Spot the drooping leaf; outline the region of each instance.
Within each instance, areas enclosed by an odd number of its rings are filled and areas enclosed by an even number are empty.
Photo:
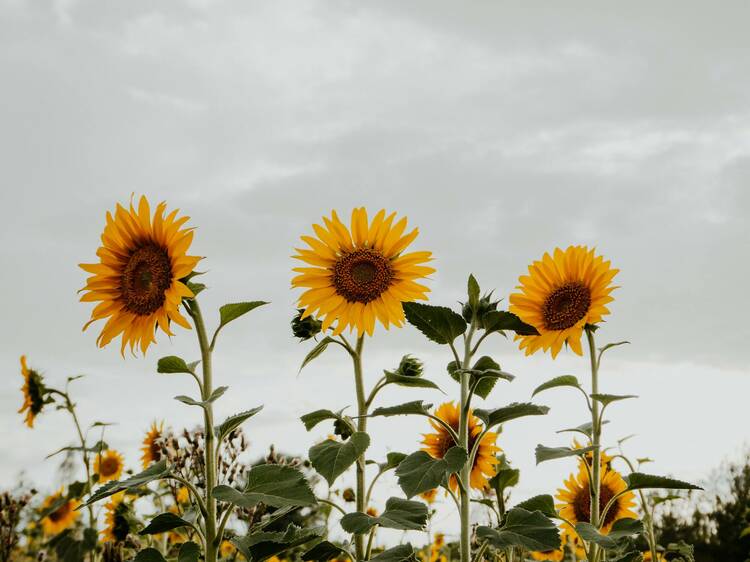
[[[235,538],[231,541],[249,562],[257,562],[279,554],[289,549],[306,543],[316,539],[322,535],[325,530],[321,527],[308,528],[304,529],[294,525],[289,525],[285,531],[271,532],[266,531],[251,533],[241,538]]]
[[[539,393],[552,388],[562,387],[566,386],[580,389],[581,387],[577,378],[573,375],[564,375],[555,377],[549,380],[535,388],[532,394],[532,398]]]
[[[580,433],[586,436],[590,439],[592,438],[592,422],[589,421],[576,427],[559,430],[555,433],[562,433],[571,432]],[[606,420],[602,420],[600,425],[604,425],[610,423]]]
[[[182,358],[175,356],[167,356],[159,359],[157,365],[157,373],[169,374],[184,373],[191,374],[193,371]]]
[[[221,441],[251,417],[260,412],[263,408],[262,405],[255,408],[230,416],[221,424],[215,429],[215,433],[219,441]]]
[[[137,553],[132,562],[167,562],[163,556],[157,549],[153,548],[147,548]]]
[[[408,498],[446,484],[449,475],[460,471],[468,458],[468,454],[465,449],[455,446],[447,451],[443,459],[435,459],[424,451],[416,451],[401,461],[396,471],[399,485]]]
[[[457,337],[465,332],[467,324],[463,317],[447,307],[437,306],[414,302],[408,302],[403,304],[406,319],[429,339],[439,344],[449,344]]]
[[[344,549],[328,541],[324,540],[317,544],[301,556],[304,561],[319,562],[326,562],[337,558],[346,552]]]
[[[534,551],[554,550],[560,547],[560,537],[555,523],[538,511],[530,512],[522,508],[516,507],[507,512],[503,525],[498,529],[482,526],[477,528],[477,537],[481,540],[486,540],[493,546],[497,548],[503,548],[515,546],[521,547]]]
[[[346,441],[342,443],[331,439],[326,440],[309,448],[309,460],[318,473],[322,475],[330,485],[365,452],[369,445],[370,439],[366,432],[356,432]]]
[[[423,530],[426,524],[428,513],[427,507],[423,502],[406,500],[393,497],[387,500],[385,510],[381,515],[375,517],[361,512],[348,513],[341,518],[340,523],[343,529],[347,532],[357,534],[367,533],[375,525],[382,527],[403,530]]]
[[[399,415],[426,415],[432,407],[432,404],[424,404],[422,400],[408,402],[394,406],[376,408],[370,415],[374,417],[379,416],[387,417]]]
[[[177,562],[198,562],[201,553],[199,545],[191,541],[183,543],[179,550]]]
[[[390,384],[394,384],[407,387],[428,388],[440,389],[437,384],[425,378],[412,376],[403,375],[386,370],[384,371],[386,382]]]
[[[143,471],[125,480],[108,482],[108,483],[98,488],[83,505],[78,508],[86,506],[126,489],[140,487],[152,481],[163,478],[170,474],[170,470],[165,459],[164,459],[153,464]]]
[[[600,533],[594,526],[589,523],[583,522],[576,523],[576,531],[583,539],[597,544],[606,549],[613,549],[618,547],[624,539],[643,533],[644,529],[642,522],[636,519],[624,518],[616,521],[613,525],[609,533],[605,535]]]
[[[320,409],[301,416],[301,420],[305,426],[307,431],[311,430],[320,423],[327,420],[343,420],[342,415],[327,409]]]
[[[670,478],[646,474],[637,472],[633,472],[626,476],[624,478],[629,490],[648,489],[674,489],[697,490],[704,489],[693,484]]]
[[[370,559],[371,562],[417,562],[417,558],[413,547],[409,542],[386,550]]]
[[[538,444],[535,450],[536,462],[537,465],[550,460],[583,455],[595,449],[593,446],[581,448],[561,447],[548,447]]]
[[[106,442],[102,441],[98,441],[98,442],[91,446],[86,448],[79,446],[69,446],[63,447],[46,456],[47,459],[52,457],[63,452],[74,451],[84,451],[95,454],[108,449],[109,448]]]
[[[456,361],[452,361],[448,364],[447,369],[452,378],[458,382],[461,380],[461,374],[465,372],[470,375],[470,387],[474,388],[474,393],[485,399],[494,387],[498,379],[503,379],[511,382],[515,377],[512,375],[501,370],[500,365],[488,356],[481,356],[474,364],[471,368],[466,370],[458,368]]]
[[[620,342],[615,342],[604,345],[603,347],[599,349],[600,355],[612,348],[631,343],[628,341],[618,341]]]
[[[217,331],[230,322],[259,307],[269,303],[268,302],[262,301],[252,301],[250,302],[246,302],[232,303],[221,306],[219,310],[220,314],[220,323]]]
[[[602,394],[599,393],[595,394],[591,394],[590,397],[594,400],[606,406],[613,402],[619,401],[632,398],[637,398],[637,395],[622,395]]]
[[[192,527],[191,523],[183,519],[177,515],[170,512],[166,512],[158,515],[152,519],[146,527],[139,532],[140,535],[148,535],[159,534],[177,528],[188,526]]]
[[[550,495],[545,494],[535,496],[517,504],[515,507],[522,508],[530,512],[539,511],[549,518],[557,518],[558,516],[557,512],[554,506],[554,498]]]
[[[546,415],[549,411],[549,407],[530,403],[513,403],[505,407],[492,410],[477,409],[473,412],[478,418],[484,422],[487,429],[514,419],[527,416]]]
[[[486,312],[482,317],[483,324],[487,332],[504,331],[512,331],[519,335],[539,335],[539,332],[532,326],[521,321],[519,317],[512,313],[500,310]]]
[[[327,348],[330,343],[337,343],[335,339],[329,336],[327,336],[317,343],[315,347],[307,354],[302,363],[299,370],[300,371],[308,364],[316,358],[320,356]]]
[[[277,508],[292,506],[310,506],[316,503],[315,497],[304,475],[297,469],[287,466],[272,464],[263,464],[251,468],[246,474],[246,484],[244,490],[241,492],[231,487],[223,485],[214,488],[214,495],[218,500],[228,502],[246,508],[251,508],[260,503]]]

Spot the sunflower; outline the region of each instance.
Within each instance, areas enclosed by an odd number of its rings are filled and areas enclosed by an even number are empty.
[[[220,557],[225,558],[229,557],[236,552],[236,548],[231,541],[227,540],[223,540],[220,545],[219,550]]]
[[[565,554],[564,547],[560,547],[562,548],[552,550],[531,552],[532,559],[539,561],[550,561],[561,562],[564,558]]]
[[[110,449],[96,455],[94,462],[94,471],[99,477],[98,483],[101,483],[113,480],[118,480],[122,472],[124,464],[124,459],[122,455],[115,450]]]
[[[190,325],[178,310],[183,298],[190,298],[195,295],[182,280],[191,273],[201,258],[186,255],[193,238],[193,228],[181,228],[190,217],[177,217],[177,209],[165,216],[166,205],[163,201],[157,206],[152,219],[149,204],[145,197],[141,197],[136,211],[131,201],[129,212],[118,203],[114,216],[107,211],[106,224],[101,237],[102,245],[97,251],[100,263],[79,265],[83,270],[92,274],[82,291],[81,301],[98,302],[84,328],[97,320],[109,318],[97,339],[98,346],[103,347],[122,333],[121,354],[130,345],[131,352],[137,345],[144,354],[150,344],[155,342],[156,327],[171,336],[170,324],[171,320],[190,330]]]
[[[362,207],[352,210],[350,230],[341,222],[336,212],[332,210],[331,217],[322,217],[324,226],[314,224],[313,229],[317,237],[307,236],[300,237],[310,248],[296,249],[295,258],[309,265],[292,269],[299,274],[292,279],[292,286],[306,288],[298,300],[299,307],[304,309],[300,319],[313,315],[322,318],[323,331],[336,324],[333,334],[338,335],[348,327],[350,331],[356,328],[358,335],[373,334],[376,319],[387,329],[392,324],[401,327],[405,318],[402,303],[419,299],[427,300],[428,288],[415,281],[434,273],[434,268],[422,265],[432,260],[430,251],[402,253],[418,236],[418,228],[404,235],[408,219],[402,218],[394,224],[396,212],[388,215],[381,209],[369,223],[366,210]]]
[[[76,509],[80,504],[79,500],[64,498],[62,487],[58,491],[46,498],[42,505],[42,510],[44,511],[54,506],[58,506],[43,518],[41,522],[44,534],[50,536],[55,535],[72,526],[80,514]]]
[[[178,504],[182,505],[189,504],[190,498],[188,487],[182,486],[177,489],[176,496],[176,500]]]
[[[159,423],[153,422],[142,443],[142,465],[145,470],[151,463],[159,461],[162,456],[161,446],[158,441],[162,438],[164,422]]]
[[[421,492],[420,496],[426,503],[431,505],[435,502],[438,490],[435,488],[422,493]]]
[[[600,451],[600,457],[601,467],[603,471],[612,469],[612,463],[615,458],[611,455],[607,454],[606,451]],[[587,463],[590,467],[593,466],[593,451],[589,451],[583,455]],[[580,449],[585,447],[578,440],[574,438],[572,448],[576,449]],[[592,444],[590,442],[585,446],[589,446]],[[585,469],[584,468],[581,464],[581,469]]]
[[[651,552],[650,550],[643,553],[643,562],[653,562],[653,557]],[[666,559],[662,553],[658,552],[657,553],[657,562],[664,562],[667,560]]]
[[[43,383],[43,379],[39,373],[33,369],[28,368],[25,355],[20,357],[21,369],[21,373],[24,379],[24,384],[21,389],[23,394],[24,400],[22,407],[17,412],[22,413],[26,410],[25,423],[29,428],[33,428],[34,423],[36,416],[40,414],[47,401],[46,396],[47,390]]]
[[[561,503],[555,504],[561,517],[573,524],[584,522],[590,523],[590,508],[591,504],[588,472],[582,464],[577,475],[572,474],[564,483],[565,488],[558,489],[557,499]],[[633,492],[626,492],[618,497],[605,515],[604,520],[600,526],[600,531],[604,534],[608,533],[615,521],[625,518],[638,518],[632,510],[635,504],[635,497]],[[600,513],[613,497],[627,489],[627,485],[620,474],[613,469],[603,471],[601,476],[600,495]]]
[[[594,249],[589,250],[587,246],[570,246],[564,251],[558,248],[554,252],[554,256],[545,253],[541,261],[535,261],[528,269],[530,274],[519,277],[520,284],[517,288],[521,291],[510,296],[510,311],[518,316],[522,321],[535,327],[539,334],[518,336],[521,348],[529,355],[541,349],[546,352],[551,350],[552,358],[556,357],[565,342],[576,354],[582,355],[581,337],[585,325],[601,322],[604,315],[609,314],[606,304],[614,299],[609,295],[616,287],[609,284],[619,270],[610,267],[610,263],[601,256],[595,256]]]
[[[495,475],[498,461],[495,455],[501,449],[496,446],[497,432],[487,432],[480,442],[471,472],[470,483],[472,488],[480,490],[488,487],[488,479]],[[423,434],[423,449],[434,458],[442,458],[448,450],[456,444],[453,438],[442,425],[433,420],[428,420],[436,433]],[[434,415],[442,420],[455,431],[459,431],[459,409],[454,402],[447,402],[438,407]],[[468,422],[469,439],[468,448],[471,451],[478,436],[482,431],[479,419],[470,412]],[[458,484],[454,474],[449,481],[450,488],[455,491]]]
[[[99,533],[102,535],[102,542],[124,542],[130,531],[130,524],[127,516],[128,512],[128,508],[124,501],[125,492],[124,490],[113,495],[110,501],[106,505],[106,513],[105,518],[107,526],[104,530]]]

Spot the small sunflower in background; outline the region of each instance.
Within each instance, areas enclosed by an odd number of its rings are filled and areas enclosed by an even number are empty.
[[[560,516],[574,525],[580,522],[591,523],[591,502],[588,470],[581,464],[578,474],[571,474],[569,478],[564,481],[564,488],[559,488],[556,498],[559,502],[555,507],[560,511]],[[605,515],[600,527],[601,533],[608,534],[615,521],[625,518],[637,518],[637,514],[632,510],[635,506],[635,496],[633,492],[626,492],[627,485],[618,471],[611,469],[603,472],[601,476],[599,507],[601,513],[610,500],[622,492],[624,493],[617,498]]]
[[[227,540],[222,540],[219,550],[220,557],[227,558],[231,556],[235,553],[237,549],[231,541]]]
[[[604,261],[603,256],[596,256],[594,250],[584,246],[570,246],[564,251],[558,248],[552,254],[546,253],[540,261],[536,261],[528,267],[529,274],[519,277],[519,292],[510,295],[510,312],[514,313],[524,322],[536,328],[540,335],[519,335],[520,347],[528,356],[539,350],[551,352],[553,359],[557,356],[563,345],[567,344],[577,355],[582,355],[581,337],[585,326],[599,323],[610,312],[606,305],[615,299],[609,295],[616,287],[611,285],[612,280],[619,270],[610,267],[610,261]]]
[[[166,215],[166,202],[158,204],[152,217],[148,200],[141,196],[137,211],[131,202],[129,211],[118,203],[114,214],[107,212],[105,228],[101,236],[102,244],[97,251],[99,263],[79,265],[83,270],[91,274],[82,292],[81,302],[98,302],[84,328],[97,320],[108,319],[97,339],[98,347],[104,347],[113,339],[122,335],[121,351],[123,355],[127,344],[133,352],[136,345],[144,354],[151,343],[155,343],[156,328],[171,336],[170,322],[174,322],[188,329],[190,325],[178,310],[183,298],[191,298],[195,295],[182,280],[192,272],[201,258],[187,255],[193,236],[193,228],[182,228],[189,217],[177,217],[177,209]]]
[[[142,465],[144,469],[154,462],[161,460],[162,454],[161,448],[159,442],[163,435],[164,425],[164,421],[158,424],[154,420],[143,441],[141,450],[142,452]]]
[[[190,496],[188,488],[184,486],[182,486],[177,489],[176,494],[176,500],[178,504],[183,505],[190,503]]]
[[[64,498],[63,487],[45,499],[41,507],[42,511],[57,506],[53,511],[49,513],[42,519],[41,523],[44,534],[48,536],[56,535],[69,528],[74,524],[80,513],[76,510],[80,504],[78,500]]]
[[[427,491],[418,495],[429,505],[434,503],[436,499],[438,491],[436,487],[432,489]]]
[[[23,404],[18,413],[26,412],[25,423],[29,428],[33,428],[35,418],[42,412],[44,405],[48,403],[47,396],[47,390],[43,382],[42,376],[36,371],[28,367],[25,355],[20,357],[21,373],[24,379],[24,383],[21,389],[23,394]]]
[[[98,483],[102,483],[119,479],[122,473],[124,466],[124,458],[117,450],[109,449],[95,456],[94,461],[94,471],[99,477]]]
[[[105,518],[106,525],[105,529],[100,532],[102,536],[102,542],[121,542],[125,541],[131,529],[128,514],[129,509],[127,505],[124,501],[125,495],[124,490],[113,495],[105,507],[106,511]]]
[[[552,550],[542,551],[537,551],[531,552],[531,556],[533,560],[540,561],[550,561],[559,562],[563,561],[565,554],[564,546],[560,548]]]
[[[482,490],[489,486],[488,479],[495,475],[497,462],[496,453],[501,450],[496,444],[497,432],[487,432],[480,442],[471,472],[470,485],[473,489]],[[423,450],[434,458],[442,459],[450,448],[457,445],[453,438],[442,425],[432,419],[428,421],[436,433],[423,434]],[[437,408],[434,414],[458,433],[460,415],[458,406],[453,402],[447,402]],[[482,431],[482,426],[478,418],[469,411],[468,422],[468,430],[469,434],[468,451],[472,450],[476,440]],[[455,491],[459,485],[454,474],[449,483],[451,489]]]
[[[395,222],[396,212],[386,215],[385,210],[379,211],[370,222],[364,207],[353,209],[349,229],[333,210],[330,218],[323,217],[324,226],[313,224],[314,236],[301,236],[309,248],[297,249],[294,257],[308,265],[292,269],[299,274],[293,278],[291,286],[305,288],[297,303],[303,310],[300,321],[312,315],[321,319],[323,332],[335,324],[333,334],[338,335],[346,329],[356,330],[358,335],[373,334],[377,320],[387,329],[391,324],[401,327],[405,318],[402,303],[421,299],[426,301],[429,288],[416,282],[435,272],[434,268],[424,265],[432,259],[431,251],[403,253],[419,234],[417,228],[405,234],[408,220],[404,217]]]

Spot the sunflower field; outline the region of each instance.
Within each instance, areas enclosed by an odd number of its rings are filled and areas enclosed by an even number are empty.
[[[625,454],[622,436],[608,434],[606,423],[618,414],[618,403],[638,397],[608,392],[606,359],[628,341],[608,341],[605,319],[616,296],[618,270],[610,259],[585,246],[554,248],[529,264],[511,295],[497,295],[467,272],[466,293],[454,295],[458,305],[430,301],[430,282],[442,273],[433,266],[433,253],[418,246],[419,230],[395,212],[357,208],[344,214],[333,211],[313,225],[293,254],[289,282],[299,297],[290,330],[299,341],[300,369],[313,370],[323,353],[351,367],[350,400],[334,404],[321,393],[319,408],[299,416],[307,432],[324,426],[330,435],[299,456],[272,449],[253,461],[246,456],[255,418],[264,415],[262,399],[226,419],[215,419],[214,406],[228,390],[212,359],[225,330],[242,330],[257,308],[274,306],[262,300],[235,302],[219,307],[217,324],[209,325],[198,301],[215,271],[204,271],[204,258],[190,254],[195,231],[181,212],[141,197],[107,211],[95,261],[79,264],[88,277],[79,292],[82,306],[92,307],[84,330],[97,329],[97,347],[117,345],[124,361],[135,355],[154,357],[154,372],[188,377],[196,392],[175,397],[195,414],[195,428],[175,428],[166,420],[153,421],[143,438],[140,459],[130,459],[107,444],[107,436],[118,429],[91,419],[91,405],[76,401],[76,376],[61,380],[35,363],[33,355],[19,357],[19,423],[29,431],[53,408],[69,416],[72,444],[49,453],[65,455],[70,480],[60,489],[9,491],[2,495],[0,558],[4,561],[57,560],[67,562],[329,561],[518,562],[533,560],[637,562],[644,560],[694,561],[692,546],[683,541],[664,543],[654,519],[657,508],[701,488],[688,482],[643,470],[646,459]],[[548,446],[554,436],[540,434],[532,444],[537,463],[559,463],[559,482],[550,482],[548,493],[519,499],[513,492],[521,473],[503,451],[501,435],[519,431],[526,418],[549,414],[543,397],[553,392],[573,393],[579,405],[559,433],[566,445]],[[572,354],[580,358],[580,375],[561,374],[539,382],[528,400],[502,403],[519,372],[509,373],[489,353],[489,343],[516,348],[520,356]],[[446,373],[428,377],[418,348],[394,361],[395,367],[373,377],[366,358],[367,345],[384,330],[413,330],[445,357]],[[414,449],[371,456],[373,441],[389,440],[378,428],[379,418],[402,416],[421,418],[425,433],[414,435]],[[191,357],[158,356],[159,341],[164,337],[195,338],[195,352]],[[430,531],[433,516],[451,511],[455,527],[450,534]],[[385,402],[381,390],[397,388],[401,401]]]

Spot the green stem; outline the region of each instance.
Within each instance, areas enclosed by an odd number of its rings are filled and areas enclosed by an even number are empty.
[[[205,473],[204,477],[205,485],[205,505],[206,509],[205,526],[205,539],[206,543],[205,562],[216,562],[219,538],[217,534],[216,509],[216,500],[213,494],[213,490],[216,485],[216,455],[213,416],[213,405],[209,401],[204,408],[204,435]],[[202,400],[206,401],[212,392],[212,354],[202,314],[197,299],[192,299],[187,309],[194,321],[195,326],[201,352],[202,379]]]
[[[368,408],[364,385],[362,362],[362,355],[364,343],[364,336],[359,336],[357,340],[356,347],[352,356],[354,368],[356,394],[357,400],[357,431],[362,432],[366,432]],[[367,508],[366,495],[366,461],[364,453],[357,459],[356,466],[356,510],[364,514]],[[355,534],[355,546],[356,556],[358,561],[366,560],[365,555],[364,535],[360,534]]]
[[[460,515],[461,523],[460,546],[460,562],[471,562],[470,511],[470,485],[471,463],[468,459],[460,473],[460,479],[463,484],[460,490]],[[470,399],[470,374],[464,371],[460,375],[461,388],[459,428],[459,445],[468,452],[469,437],[468,432],[468,411],[467,406]],[[471,325],[467,334],[464,339],[464,356],[461,366],[464,370],[470,367],[472,355],[472,339],[477,325],[473,318]]]
[[[601,479],[601,455],[600,444],[601,432],[600,405],[597,400],[592,400],[591,408],[592,422],[592,438],[593,454],[590,493],[590,505],[591,523],[594,527],[599,528]],[[591,384],[592,394],[599,394],[598,365],[593,329],[585,328],[589,348],[591,372]],[[599,549],[597,544],[591,543],[590,561],[597,562],[599,558]]]

